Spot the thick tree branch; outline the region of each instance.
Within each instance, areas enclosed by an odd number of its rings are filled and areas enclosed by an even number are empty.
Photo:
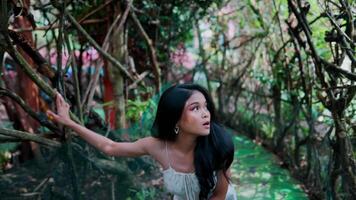
[[[345,77],[350,80],[355,81],[356,81],[356,74],[354,73],[352,73],[337,66],[331,63],[330,63],[323,59],[320,59],[321,61],[324,65],[325,70],[329,72],[330,73],[335,73],[343,75]]]
[[[10,40],[6,34],[6,31],[4,34],[4,30],[0,30],[0,37],[4,37],[5,39],[5,43],[0,43],[0,49],[7,51],[14,60],[19,66],[39,87],[41,89],[48,95],[52,98],[55,98],[56,94],[56,90],[55,90],[50,86],[36,73],[19,52],[15,49]],[[72,113],[70,111],[70,116],[74,121],[79,122],[78,118]]]
[[[95,166],[107,172],[109,172],[113,174],[119,174],[125,172],[125,173],[129,173],[131,172],[127,167],[127,165],[121,164],[117,162],[112,160],[102,159],[94,157],[89,159]]]
[[[334,26],[334,27],[340,35],[341,35],[350,43],[354,45],[356,45],[348,35],[343,31],[341,29],[335,20],[332,16],[330,12],[329,14],[329,11],[325,11],[326,16],[328,17],[330,21]]]
[[[62,146],[63,145],[59,142],[45,138],[41,136],[21,131],[10,129],[4,128],[0,128],[0,142],[16,142],[24,140],[28,140],[33,141],[46,146],[53,147],[57,148]],[[113,173],[113,174],[117,173],[130,172],[126,165],[121,164],[115,161],[105,159],[101,159],[96,157],[91,157],[93,158],[86,158],[91,162],[97,167],[107,172]],[[78,150],[81,151],[83,150]]]
[[[31,58],[31,59],[40,67],[36,69],[42,74],[51,79],[53,79],[55,76],[55,72],[50,66],[48,62],[35,50],[27,40],[18,33],[11,30],[10,30],[8,31],[9,35],[16,45],[19,45]]]
[[[49,95],[49,96],[54,97],[56,93],[54,89],[53,89],[38,75],[36,73],[27,62],[24,58],[14,47],[9,39],[7,41],[6,47],[5,47],[7,51],[10,55],[24,72],[43,90]]]
[[[21,140],[17,138],[9,136],[1,135],[0,136],[0,143],[15,142],[20,142]]]
[[[11,137],[16,138],[23,140],[28,140],[36,142],[40,144],[46,145],[52,147],[60,147],[61,145],[61,143],[59,142],[47,139],[41,136],[40,136],[30,133],[16,130],[4,128],[0,128],[0,134],[3,135]]]
[[[292,0],[288,0],[288,5],[292,12],[296,17],[301,27],[304,32],[314,61],[315,67],[315,72],[320,81],[321,85],[325,88],[329,88],[330,87],[328,83],[326,81],[324,75],[322,71],[322,62],[320,57],[317,52],[311,36],[310,29],[308,26],[308,24],[298,11],[297,7],[295,5]],[[327,94],[332,104],[335,104],[335,97],[332,91],[328,90],[327,89]],[[302,46],[305,48],[304,44],[299,44]]]
[[[41,116],[40,114],[33,111],[26,103],[22,98],[13,92],[2,88],[0,88],[0,97],[5,96],[9,97],[24,109],[24,111],[28,113],[30,116],[36,120],[42,125],[48,128],[58,134],[60,134],[60,132],[59,130],[53,123],[49,122],[45,116]]]

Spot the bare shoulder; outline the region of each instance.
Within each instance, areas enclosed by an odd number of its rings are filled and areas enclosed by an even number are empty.
[[[139,141],[142,143],[146,144],[147,145],[156,145],[160,143],[161,141],[157,138],[150,136],[149,137],[145,137],[138,140]]]
[[[162,166],[164,166],[163,163],[165,163],[166,156],[165,151],[165,142],[157,138],[153,137],[146,137],[141,139],[146,149],[145,150],[148,154]]]
[[[149,154],[151,154],[162,149],[163,142],[157,138],[150,136],[148,137],[142,138],[138,140],[146,149]]]

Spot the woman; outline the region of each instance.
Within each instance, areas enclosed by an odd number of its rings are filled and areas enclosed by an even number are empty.
[[[216,122],[214,107],[212,100],[207,91],[201,86],[194,84],[179,84],[171,87],[164,91],[159,101],[156,117],[151,130],[153,137],[146,137],[133,142],[115,142],[80,125],[71,120],[68,113],[70,107],[59,93],[56,98],[57,114],[50,111],[47,114],[53,118],[53,120],[66,126],[77,132],[79,136],[98,149],[108,155],[113,156],[127,156],[132,157],[136,156],[149,155],[153,157],[164,169],[163,174],[164,185],[167,190],[174,195],[174,200],[187,199],[191,200],[200,199],[236,199],[236,194],[233,188],[229,183],[228,171],[233,159],[234,151],[234,147],[231,136]]]

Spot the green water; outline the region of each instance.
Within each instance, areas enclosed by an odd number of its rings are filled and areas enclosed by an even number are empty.
[[[292,178],[288,171],[279,167],[276,160],[273,155],[254,143],[244,136],[234,136],[235,150],[235,158],[231,169],[232,173],[232,180],[238,195],[238,200],[269,200],[267,199],[276,200],[298,200],[309,199],[303,191],[296,180]]]

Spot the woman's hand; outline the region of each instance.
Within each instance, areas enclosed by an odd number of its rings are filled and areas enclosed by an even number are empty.
[[[48,118],[63,125],[68,126],[72,121],[69,114],[69,110],[70,106],[69,105],[63,98],[60,93],[57,92],[56,96],[56,100],[57,114],[49,110],[46,111]]]

